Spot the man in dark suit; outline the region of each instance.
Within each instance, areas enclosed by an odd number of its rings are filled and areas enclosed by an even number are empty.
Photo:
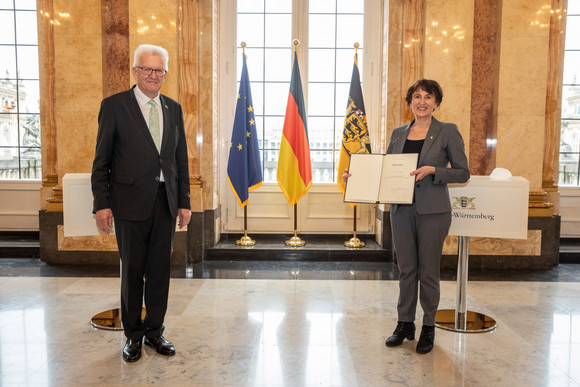
[[[161,354],[171,356],[175,354],[174,345],[162,336],[164,329],[163,322],[167,307],[170,276],[170,260],[177,216],[180,229],[188,224],[191,217],[188,162],[183,116],[180,104],[159,93],[167,72],[168,52],[161,47],[150,45],[140,45],[135,52],[132,73],[137,84],[131,89],[106,98],[102,102],[98,120],[98,133],[91,180],[94,199],[94,211],[98,229],[107,234],[111,233],[113,222],[122,263],[121,278],[121,316],[127,340],[122,353],[123,360],[130,362],[140,360],[142,340]],[[146,310],[145,320],[141,319],[143,296]]]

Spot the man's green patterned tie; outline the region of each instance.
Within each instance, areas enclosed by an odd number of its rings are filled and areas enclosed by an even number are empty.
[[[160,151],[160,139],[159,120],[159,116],[158,111],[155,100],[152,99],[147,103],[151,105],[149,116],[149,129],[158,151]]]

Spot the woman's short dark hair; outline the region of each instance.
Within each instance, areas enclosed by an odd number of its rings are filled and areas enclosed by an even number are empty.
[[[411,104],[413,94],[419,89],[422,89],[426,92],[434,96],[436,104],[438,107],[442,101],[443,97],[443,93],[441,88],[437,81],[433,80],[425,79],[419,79],[412,85],[408,88],[405,100],[408,106]]]

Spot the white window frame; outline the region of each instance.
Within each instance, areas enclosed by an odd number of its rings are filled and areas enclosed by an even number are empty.
[[[15,39],[14,44],[2,44],[2,46],[9,47],[14,47],[14,57],[8,58],[15,61],[16,65],[16,74],[14,74],[8,79],[3,78],[1,82],[6,84],[11,83],[15,86],[14,92],[10,93],[11,99],[7,94],[3,96],[0,108],[3,117],[14,117],[16,121],[18,138],[17,145],[5,145],[0,141],[0,154],[7,150],[17,150],[18,154],[18,177],[5,177],[0,172],[0,181],[10,182],[15,181],[40,181],[42,172],[41,166],[42,158],[35,159],[34,165],[29,167],[29,173],[39,174],[38,177],[23,176],[24,169],[22,151],[25,149],[36,149],[40,156],[41,150],[40,146],[25,146],[21,139],[22,123],[28,117],[36,117],[40,124],[40,111],[31,113],[23,111],[23,95],[27,94],[23,86],[23,82],[30,81],[39,81],[39,70],[36,78],[28,78],[19,76],[21,68],[19,65],[20,58],[18,52],[18,47],[34,47],[38,48],[38,39],[33,43],[22,43],[18,41],[18,26],[17,13],[27,13],[34,14],[38,17],[37,10],[28,8],[19,8],[16,0],[13,3],[14,9],[6,9],[2,8],[2,11],[12,12],[14,16],[14,29]],[[12,112],[4,108],[4,97],[15,102],[16,111]],[[38,141],[40,141],[40,127],[38,127]],[[0,137],[4,137],[4,133],[0,133]],[[0,118],[0,124],[5,120]]]
[[[222,232],[226,233],[243,231],[243,210],[239,206],[228,183],[227,176],[228,151],[233,123],[237,82],[236,55],[239,42],[236,42],[236,0],[222,0],[220,4],[219,56],[220,60],[219,73],[219,111],[220,117],[219,150],[219,177],[220,202],[222,209]],[[369,127],[372,149],[382,149],[378,142],[381,137],[379,132],[385,129],[380,127],[381,105],[381,86],[383,13],[384,0],[365,0],[364,60],[364,67],[362,72],[363,94]],[[343,202],[341,193],[336,183],[317,183],[312,185],[307,195],[298,202],[297,230],[302,233],[322,234],[329,233],[351,233],[353,228],[353,209]],[[287,233],[292,231],[294,226],[294,210],[288,204],[277,183],[264,183],[262,187],[250,193],[250,201],[248,207],[248,231],[256,233]],[[293,38],[301,40],[299,63],[305,96],[305,106],[308,107],[308,47],[304,42],[308,42],[308,0],[293,0],[293,15],[303,15],[298,18],[293,18]],[[375,233],[375,205],[359,205],[357,213],[357,233]],[[345,111],[348,96],[345,96]],[[286,100],[279,102],[286,104]]]

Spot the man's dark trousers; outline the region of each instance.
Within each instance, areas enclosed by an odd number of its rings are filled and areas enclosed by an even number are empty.
[[[176,224],[175,220],[171,215],[164,183],[160,183],[156,198],[155,204],[148,218],[143,221],[130,221],[114,219],[116,236],[122,263],[121,278],[121,316],[126,338],[139,340],[144,336],[149,338],[162,336],[164,328],[163,323],[167,307],[170,277],[170,260]],[[145,293],[145,299],[146,316],[144,321],[141,320],[143,293]]]

